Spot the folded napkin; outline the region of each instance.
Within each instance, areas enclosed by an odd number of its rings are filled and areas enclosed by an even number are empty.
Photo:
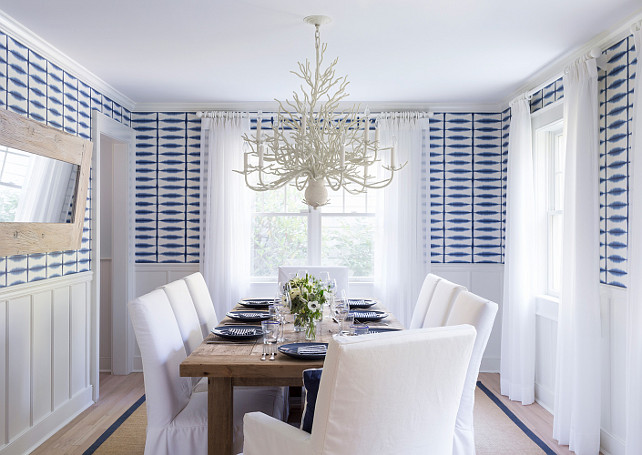
[[[310,346],[305,346],[297,348],[297,353],[300,354],[323,354],[327,352],[327,346],[325,345],[312,345]]]
[[[350,305],[357,306],[362,306],[366,304],[365,300],[361,299],[350,299],[349,302]]]

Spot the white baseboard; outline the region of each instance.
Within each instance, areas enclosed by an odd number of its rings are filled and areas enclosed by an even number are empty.
[[[603,429],[601,429],[600,434],[600,438],[601,452],[605,455],[625,455],[625,442],[621,439],[611,434]]]
[[[133,371],[136,372],[142,372],[143,370],[142,360],[141,356],[134,356],[134,360]]]
[[[500,373],[500,357],[483,357],[481,363],[479,371],[485,373]]]
[[[536,402],[550,413],[553,414],[553,410],[555,398],[554,391],[540,384],[536,383],[535,386],[535,396]]]
[[[31,452],[94,403],[92,400],[92,387],[90,386],[79,392],[53,412],[26,430],[5,446],[0,449],[0,455],[20,455]]]
[[[99,371],[102,373],[107,372],[111,372],[112,368],[111,367],[111,357],[100,357],[99,364]]]

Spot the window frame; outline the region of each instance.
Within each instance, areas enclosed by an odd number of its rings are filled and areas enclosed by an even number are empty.
[[[332,217],[346,218],[344,217],[376,218],[376,198],[372,202],[367,193],[364,206],[366,211],[358,211],[348,212],[335,210],[329,211],[324,211],[324,206],[316,209],[310,207],[304,208],[298,212],[278,211],[280,212],[251,211],[252,224],[255,216],[299,217],[306,217],[307,223],[307,261],[305,265],[316,266],[322,265],[322,242],[323,220]],[[252,275],[250,277],[250,282],[254,284],[276,283],[277,275],[271,276]],[[349,283],[360,283],[368,285],[374,284],[374,269],[372,276],[350,276]],[[345,210],[345,190],[341,190],[341,194],[343,210]],[[370,210],[371,205],[375,206]]]
[[[553,288],[553,278],[554,269],[551,263],[554,245],[552,234],[554,218],[563,215],[563,186],[562,193],[561,208],[555,206],[555,171],[554,152],[557,146],[557,141],[561,137],[561,148],[564,143],[564,130],[563,103],[559,102],[532,114],[532,133],[535,173],[537,224],[537,243],[542,246],[537,250],[541,252],[537,259],[540,270],[546,270],[537,283],[538,294],[543,298],[550,301],[559,302],[560,290]]]

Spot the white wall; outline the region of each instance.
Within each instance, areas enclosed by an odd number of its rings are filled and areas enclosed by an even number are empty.
[[[625,425],[626,387],[625,381],[626,325],[626,289],[601,284],[602,351],[594,354],[601,362],[602,378],[602,397],[591,397],[586,399],[601,399],[601,441],[602,453],[614,455],[624,454],[624,442],[626,438]],[[537,316],[536,401],[552,413],[554,406],[555,372],[557,329],[557,305],[550,302],[539,302]]]
[[[0,327],[4,336],[0,337],[0,365],[3,372],[0,376],[0,455],[27,453],[82,411],[92,404],[92,389],[89,378],[90,354],[90,297],[92,272],[85,272],[67,276],[0,289]]]
[[[135,296],[139,296],[149,292],[160,286],[181,278],[185,276],[198,271],[198,264],[186,264],[177,263],[173,264],[136,264],[134,270]],[[109,372],[111,367],[111,309],[107,306],[111,305],[111,300],[108,296],[110,291],[103,286],[101,289],[101,302],[107,302],[106,305],[101,306],[100,337],[101,342],[100,351],[100,370],[104,372]],[[142,363],[139,350],[136,343],[134,358],[134,371],[142,371]],[[110,264],[108,259],[100,262],[105,264],[101,268],[101,276],[106,279],[110,272]],[[101,282],[105,283],[110,281],[104,281],[101,277]]]

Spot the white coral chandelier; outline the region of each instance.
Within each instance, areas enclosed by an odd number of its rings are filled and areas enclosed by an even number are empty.
[[[395,166],[395,145],[381,148],[376,121],[374,139],[370,138],[371,123],[368,110],[360,115],[358,106],[354,106],[349,110],[339,111],[339,103],[348,96],[346,89],[348,83],[347,76],[335,77],[336,58],[325,70],[321,69],[327,44],[320,44],[320,26],[329,22],[330,18],[326,16],[307,16],[304,21],[315,26],[315,40],[316,58],[313,70],[308,59],[304,64],[298,63],[299,71],[291,71],[305,82],[301,86],[301,94],[293,92],[293,101],[278,102],[279,110],[269,129],[262,128],[260,111],[257,120],[256,135],[242,135],[246,145],[243,171],[236,171],[244,174],[246,185],[254,191],[263,191],[277,189],[290,182],[300,191],[306,188],[304,202],[315,208],[328,203],[326,186],[335,191],[343,188],[353,194],[364,192],[368,189],[382,188],[390,184],[396,171],[400,170],[406,163]],[[382,154],[387,154],[389,158],[385,164],[381,159]]]

